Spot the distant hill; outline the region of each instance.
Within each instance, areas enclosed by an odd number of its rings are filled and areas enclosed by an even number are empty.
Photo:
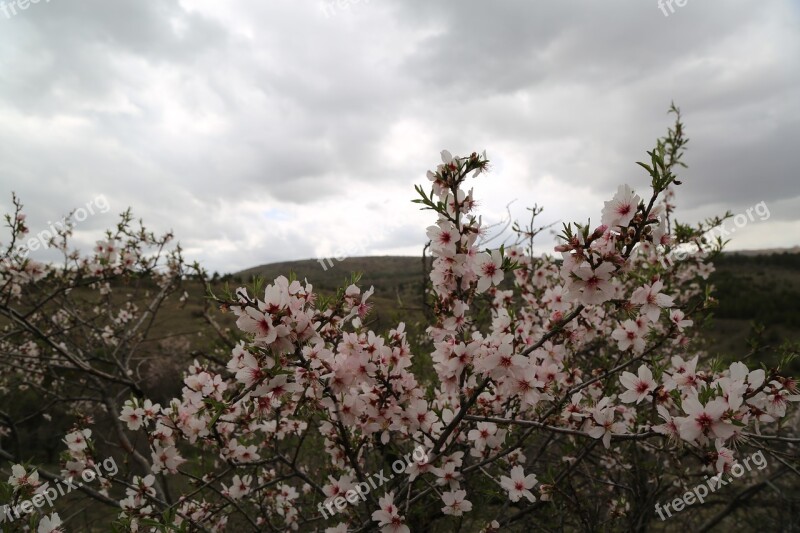
[[[421,256],[368,256],[364,257],[347,257],[340,261],[329,259],[322,262],[313,259],[290,261],[260,265],[233,274],[234,279],[248,280],[256,274],[271,279],[294,271],[301,280],[306,277],[317,286],[326,290],[334,290],[350,272],[363,272],[362,285],[384,283],[388,281],[395,283],[412,282],[422,271]],[[800,245],[792,248],[784,248],[753,250],[740,250],[723,253],[721,261],[727,264],[747,264],[766,263],[798,266],[796,262],[800,260]]]
[[[744,250],[735,250],[726,252],[725,255],[759,256],[779,254],[800,254],[800,246],[795,246],[791,248],[776,248],[766,249]]]
[[[331,259],[332,264],[327,262],[322,265],[318,260],[305,260],[276,263],[258,266],[233,274],[245,281],[258,274],[270,281],[280,275],[288,275],[290,271],[295,273],[300,280],[307,278],[315,287],[327,291],[331,291],[342,285],[343,281],[353,272],[359,272],[363,274],[359,285],[366,288],[372,285],[391,289],[392,295],[398,292],[402,295],[412,284],[420,282],[423,270],[421,257],[401,256],[373,256],[369,257],[349,257],[339,261]]]

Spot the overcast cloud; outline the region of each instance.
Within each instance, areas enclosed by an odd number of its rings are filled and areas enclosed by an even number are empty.
[[[682,108],[691,142],[682,186],[677,189],[678,218],[690,222],[729,210],[739,213],[763,200],[772,215],[736,231],[732,249],[788,247],[800,244],[800,178],[796,161],[800,131],[800,1],[692,0],[665,17],[656,0],[592,1],[336,0],[332,2],[293,0],[42,0],[24,10],[6,0],[14,9],[0,16],[0,205],[7,213],[12,189],[23,198],[33,233],[102,193],[112,209],[78,224],[77,241],[87,248],[129,205],[153,230],[174,230],[188,256],[221,273],[269,262],[334,255],[340,248],[363,255],[419,254],[431,217],[409,202],[443,147],[460,154],[486,149],[494,171],[473,183],[486,221],[500,221],[510,200],[513,214],[525,219],[525,206],[545,205],[542,222],[599,220],[600,209],[621,182],[643,190],[648,178],[635,164],[670,123],[665,111],[672,99]],[[552,237],[542,237],[540,250],[552,250]]]

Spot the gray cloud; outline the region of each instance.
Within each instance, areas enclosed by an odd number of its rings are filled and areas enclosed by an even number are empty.
[[[190,254],[218,270],[236,270],[264,262],[322,255],[361,240],[370,253],[413,249],[430,220],[410,202],[414,189],[445,146],[455,152],[487,149],[495,172],[475,184],[488,219],[498,220],[514,197],[512,212],[524,219],[527,204],[546,203],[545,221],[598,219],[603,202],[622,181],[643,189],[647,179],[634,164],[669,124],[665,109],[673,98],[684,110],[691,142],[684,184],[678,191],[681,219],[701,218],[729,208],[735,212],[763,200],[775,207],[772,219],[753,226],[741,245],[795,246],[800,194],[792,152],[800,133],[800,13],[791,0],[690,2],[665,18],[654,1],[620,4],[589,1],[565,3],[371,0],[323,12],[323,3],[241,0],[226,2],[57,0],[36,4],[8,19],[0,13],[0,183],[6,192],[0,202],[7,210],[12,189],[27,203],[33,229],[103,193],[117,212],[129,206],[157,230],[173,229]],[[93,231],[114,222],[106,215],[85,221],[81,238],[90,243]]]

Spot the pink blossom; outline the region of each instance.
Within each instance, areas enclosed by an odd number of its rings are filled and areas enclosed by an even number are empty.
[[[611,440],[613,434],[621,434],[625,432],[625,425],[620,422],[614,422],[615,415],[613,408],[607,407],[596,408],[593,413],[593,420],[597,425],[589,429],[587,433],[592,437],[597,439],[602,438],[605,448],[609,449]],[[603,405],[602,401],[598,406]]]
[[[533,474],[525,476],[523,467],[518,465],[512,468],[510,473],[510,477],[505,476],[501,476],[501,486],[508,492],[509,498],[512,502],[518,502],[521,497],[525,497],[529,502],[534,502],[536,498],[529,490],[535,486],[537,482],[537,477]]]
[[[236,379],[248,388],[250,388],[261,381],[265,376],[264,370],[262,370],[258,361],[250,352],[244,352],[239,362],[240,366],[236,373]]]
[[[288,382],[289,374],[280,374],[261,384],[253,391],[253,396],[261,396],[271,394],[274,398],[278,398],[284,394],[291,393],[301,390],[301,387],[296,383],[292,382]]]
[[[88,429],[84,429],[82,430],[78,430],[68,433],[65,438],[65,441],[70,450],[81,452],[87,448],[87,444],[86,439],[90,437],[92,432]]]
[[[657,385],[652,376],[652,373],[646,365],[641,365],[638,370],[638,377],[630,372],[623,372],[620,377],[620,381],[627,390],[620,396],[620,400],[625,403],[631,403],[635,401],[637,404],[647,397],[656,389]]]
[[[50,515],[46,515],[42,517],[37,528],[37,533],[61,533],[63,530],[59,527],[63,524],[57,512]]]
[[[635,305],[641,305],[640,312],[653,322],[657,321],[662,308],[670,308],[673,304],[673,298],[660,292],[663,287],[663,283],[659,280],[650,285],[646,284],[635,291],[631,298],[631,303]]]
[[[473,449],[476,453],[479,458],[488,444],[490,448],[496,447],[498,439],[494,436],[497,432],[497,428],[496,424],[487,422],[478,422],[476,428],[470,431],[467,438],[472,442]]]
[[[503,281],[504,275],[502,268],[502,259],[498,251],[494,250],[489,254],[481,254],[476,257],[475,262],[475,266],[479,279],[477,286],[477,291],[481,293],[486,291],[492,285],[498,285]]]
[[[250,485],[252,482],[252,476],[246,475],[242,477],[235,475],[232,479],[230,488],[223,485],[223,492],[227,494],[232,500],[238,500],[247,495],[250,491]]]
[[[275,342],[277,335],[277,331],[273,325],[271,317],[267,314],[252,307],[248,306],[237,320],[236,324],[241,330],[254,335],[256,341],[267,344]]]
[[[693,325],[693,321],[684,318],[685,316],[683,312],[679,309],[675,309],[670,312],[670,320],[678,329],[678,331],[683,332],[685,327],[690,327]]]
[[[169,446],[165,448],[156,445],[152,453],[153,472],[158,473],[165,470],[176,474],[178,466],[186,461],[179,454],[177,449],[173,446]]]
[[[667,409],[662,405],[657,405],[657,411],[664,422],[663,424],[657,426],[653,426],[653,430],[658,433],[666,436],[673,440],[679,439],[680,435],[679,429],[676,422],[676,419],[672,417]]]
[[[14,464],[11,469],[11,475],[8,479],[8,483],[13,487],[17,487],[28,486],[35,487],[39,485],[38,477],[39,479],[38,472],[34,471],[28,474],[23,466],[19,464]]]
[[[717,453],[717,460],[715,466],[718,473],[729,471],[734,462],[733,451],[723,446],[724,441],[718,438],[715,442],[715,446]]]
[[[404,523],[404,518],[399,514],[399,510],[394,504],[394,492],[390,492],[379,499],[379,503],[380,509],[372,513],[372,520],[377,521],[382,533],[410,533],[410,529]]]
[[[582,303],[588,305],[595,305],[600,304],[610,299],[614,296],[614,287],[611,282],[612,274],[615,270],[615,266],[609,262],[605,262],[594,269],[588,264],[583,264],[575,270],[573,272],[577,279],[573,278],[568,282],[568,292],[571,299],[577,299]]]
[[[616,341],[620,350],[627,350],[633,348],[634,353],[640,353],[645,350],[646,342],[638,325],[635,321],[628,319],[622,323],[622,325],[613,331],[611,337]]]
[[[692,390],[698,385],[698,377],[695,370],[699,357],[697,356],[687,362],[683,360],[680,356],[672,356],[671,363],[674,371],[665,382],[667,389],[671,390],[675,388],[680,388],[687,391]]]
[[[447,222],[443,222],[436,226],[431,226],[427,228],[427,235],[431,242],[432,251],[438,256],[445,256],[452,257],[456,252],[456,246],[459,241],[460,237],[458,233],[451,223]]]
[[[461,474],[457,470],[459,465],[451,462],[443,465],[442,467],[435,472],[438,477],[437,482],[438,485],[447,485],[452,490],[458,489],[460,485]]]
[[[606,202],[602,211],[601,224],[612,227],[627,227],[636,212],[641,199],[628,185],[620,185],[613,199]]]
[[[136,406],[132,400],[128,400],[123,407],[119,419],[127,424],[128,429],[135,431],[139,429],[144,422],[145,416],[144,410]]]
[[[466,490],[455,490],[457,491],[445,492],[442,493],[442,500],[445,505],[441,510],[445,515],[460,516],[464,513],[472,510],[472,503],[468,500],[466,500]]]
[[[353,488],[352,476],[348,475],[342,475],[340,478],[336,479],[331,476],[328,476],[330,483],[325,485],[323,491],[327,498],[332,499],[338,496],[343,495],[349,490]]]
[[[683,402],[683,411],[690,416],[677,419],[679,424],[680,437],[690,442],[695,442],[701,435],[725,440],[732,436],[735,430],[733,425],[722,419],[727,409],[726,403],[720,399],[711,400],[704,407],[696,397],[688,397]]]

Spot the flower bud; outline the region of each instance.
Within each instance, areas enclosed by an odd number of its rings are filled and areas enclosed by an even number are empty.
[[[603,224],[594,230],[590,237],[590,241],[596,239],[600,237],[607,231],[608,227],[607,225]]]

